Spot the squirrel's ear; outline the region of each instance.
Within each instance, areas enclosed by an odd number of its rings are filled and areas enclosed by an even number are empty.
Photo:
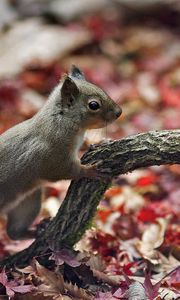
[[[77,86],[73,80],[67,75],[66,76],[65,74],[64,79],[61,89],[61,95],[63,100],[69,100],[70,98],[74,98],[78,96],[79,92],[79,90]]]
[[[83,80],[85,80],[85,78],[83,72],[78,68],[74,65],[73,64],[69,73],[69,76],[72,77]]]

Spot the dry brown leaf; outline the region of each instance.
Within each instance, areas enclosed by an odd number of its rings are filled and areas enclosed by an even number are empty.
[[[35,270],[32,265],[28,265],[30,266],[27,266],[23,268],[16,268],[17,271],[25,274],[32,274],[36,271]]]
[[[92,297],[88,295],[86,291],[82,288],[78,288],[77,286],[70,283],[65,282],[63,276],[54,272],[52,272],[42,266],[37,262],[36,261],[36,266],[38,275],[39,275],[42,282],[42,284],[41,284],[37,287],[38,293],[42,293],[45,296],[51,296],[53,300],[54,299],[59,300],[68,299],[66,295],[62,295],[67,293],[76,299],[88,300],[92,299]]]
[[[179,262],[174,256],[170,255],[168,258],[166,257],[161,253],[159,253],[159,256],[161,260],[161,264],[154,266],[153,270],[157,273],[157,274],[152,277],[159,280],[164,276],[164,275],[168,273],[172,270],[176,268],[179,264]]]
[[[119,284],[119,280],[116,280],[112,278],[106,274],[100,271],[93,269],[95,270],[91,270],[93,271],[93,275],[99,280],[100,280],[105,283],[106,283],[111,286],[118,286]]]
[[[94,255],[91,253],[89,254],[90,256],[87,262],[86,263],[87,267],[88,265],[93,272],[93,270],[104,271],[105,269],[105,264],[102,259],[102,257],[98,255]],[[87,257],[87,253],[85,252],[86,257]],[[78,258],[80,257],[78,254]]]
[[[76,285],[71,284],[73,283],[69,283],[65,282],[65,285],[66,289],[71,296],[74,297],[75,297],[75,299],[87,300],[91,300],[92,298],[92,296],[88,295],[86,291],[84,289],[76,287],[78,286]]]
[[[61,296],[61,294],[65,293],[64,279],[63,279],[62,275],[58,274],[58,275],[54,272],[52,272],[42,266],[37,262],[36,263],[37,273],[42,283],[37,288],[37,292],[43,293],[43,295],[47,296],[58,297],[56,296]]]
[[[163,242],[164,240],[164,236],[168,221],[167,220],[167,219],[162,218],[158,218],[155,224],[150,224],[144,232],[142,236],[142,237],[141,241],[137,241],[136,246],[137,249],[144,258],[150,261],[154,264],[158,264],[160,261],[159,252],[155,249],[159,247]]]

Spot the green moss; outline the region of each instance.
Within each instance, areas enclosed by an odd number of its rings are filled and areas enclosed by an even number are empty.
[[[83,220],[79,225],[79,227],[77,231],[71,234],[70,233],[68,239],[66,236],[66,240],[62,243],[66,246],[71,247],[80,240],[84,233],[93,226],[93,221],[97,208],[102,197],[107,188],[111,184],[101,184],[101,187],[98,186],[98,192],[93,193],[93,200],[92,198],[90,202],[88,198],[87,201],[87,205],[86,207],[88,211],[88,214],[86,220]]]
[[[71,248],[80,240],[86,231],[87,230],[93,227],[93,221],[94,217],[93,215],[92,219],[88,219],[88,220],[84,225],[84,227],[79,230],[76,234],[70,235],[68,239],[66,239],[65,244],[67,246]]]

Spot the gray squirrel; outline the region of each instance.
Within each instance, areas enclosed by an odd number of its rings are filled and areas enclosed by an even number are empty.
[[[100,88],[86,80],[83,74],[76,66],[72,66],[71,70],[68,75],[64,75],[59,83],[52,92],[44,106],[31,118],[9,129],[0,136],[0,214],[7,216],[7,232],[10,238],[15,239],[34,237],[34,232],[28,229],[40,211],[41,205],[42,186],[49,181],[54,182],[63,179],[77,179],[83,177],[99,178],[102,176],[98,172],[95,165],[82,165],[78,157],[78,151],[82,144],[86,129],[96,128],[100,128],[105,126],[116,119],[121,115],[121,108]]]

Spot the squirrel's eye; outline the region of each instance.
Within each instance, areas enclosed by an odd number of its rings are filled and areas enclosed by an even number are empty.
[[[88,105],[91,110],[95,110],[94,111],[99,109],[100,107],[100,106],[99,102],[98,102],[94,100],[93,100],[89,102]]]

